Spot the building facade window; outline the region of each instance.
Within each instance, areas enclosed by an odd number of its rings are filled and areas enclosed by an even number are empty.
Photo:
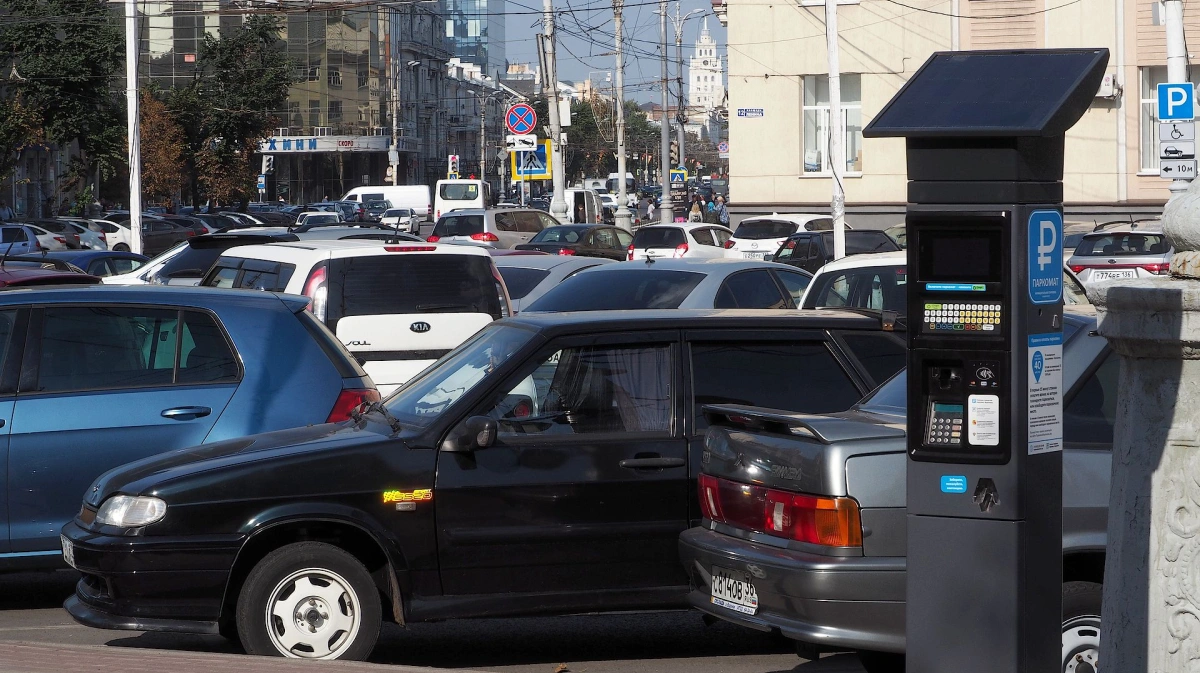
[[[1168,82],[1166,66],[1139,67],[1141,99],[1139,156],[1140,154],[1140,172],[1157,174],[1159,170],[1159,147],[1157,105],[1157,84]],[[1191,79],[1193,83],[1200,81],[1200,73],[1193,72]]]
[[[811,75],[803,77],[803,173],[808,174],[827,174],[831,172],[828,154],[830,114],[828,80],[827,75]],[[842,74],[840,78],[842,115],[845,132],[844,144],[846,161],[845,173],[860,173],[862,169],[862,138],[861,79],[859,74]]]

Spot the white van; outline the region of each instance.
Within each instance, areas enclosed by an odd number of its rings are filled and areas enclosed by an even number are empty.
[[[433,217],[435,221],[444,214],[457,209],[485,209],[492,206],[492,195],[490,183],[482,180],[462,179],[444,179],[437,181],[435,190],[434,211]]]
[[[432,215],[432,200],[428,185],[381,185],[375,186],[354,187],[340,199],[344,201],[353,201],[361,203],[364,207],[372,201],[385,200],[389,202],[391,208],[408,208],[413,210],[421,220],[430,221],[434,219]]]
[[[596,224],[602,222],[602,203],[599,195],[595,190],[574,188],[565,190],[565,198],[567,203],[570,222],[578,224]]]

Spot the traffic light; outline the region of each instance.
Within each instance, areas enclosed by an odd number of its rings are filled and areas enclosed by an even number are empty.
[[[449,155],[448,160],[448,173],[452,173],[456,174],[459,173],[459,155]]]
[[[274,155],[264,155],[262,161],[261,174],[271,174],[274,170]]]
[[[677,141],[674,140],[670,141],[669,165],[673,167],[679,165],[679,146]]]

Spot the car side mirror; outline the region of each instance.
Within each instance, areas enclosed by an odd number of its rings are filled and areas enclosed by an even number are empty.
[[[764,263],[765,262],[769,262],[773,261],[775,255],[771,254],[765,254],[763,258]]]
[[[454,453],[467,453],[490,447],[494,443],[498,428],[497,423],[494,419],[483,416],[474,416],[467,419],[452,430],[440,446],[440,451]]]

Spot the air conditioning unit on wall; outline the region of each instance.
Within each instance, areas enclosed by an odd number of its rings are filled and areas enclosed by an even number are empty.
[[[1122,89],[1117,82],[1115,73],[1106,73],[1103,78],[1095,95],[1096,98],[1114,99],[1118,97],[1122,94]]]

